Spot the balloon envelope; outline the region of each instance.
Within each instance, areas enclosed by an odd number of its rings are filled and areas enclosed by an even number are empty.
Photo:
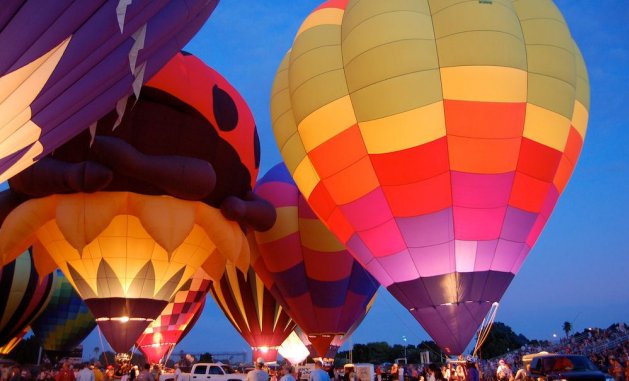
[[[60,270],[56,270],[49,303],[39,316],[30,324],[33,332],[49,355],[53,353],[61,353],[72,350],[86,338],[96,326],[95,319],[86,305]]]
[[[277,361],[278,348],[289,335],[294,328],[295,324],[265,286],[262,281],[251,268],[245,274],[229,263],[221,280],[212,284],[211,291],[213,297],[230,322],[253,349],[253,360],[262,357],[266,362]]]
[[[105,337],[118,353],[128,350],[152,321],[162,312],[176,291],[203,265],[212,279],[219,280],[228,259],[242,268],[249,267],[248,243],[238,222],[227,220],[220,208],[227,198],[247,196],[256,173],[255,124],[247,106],[222,77],[193,56],[178,54],[144,89],[134,107],[128,109],[117,125],[117,115],[114,111],[100,120],[95,130],[81,134],[33,166],[11,179],[11,192],[30,198],[10,212],[0,229],[0,255],[6,260],[32,239],[41,251],[41,256],[51,256],[88,305]]]
[[[49,302],[54,275],[51,274],[40,278],[37,274],[30,250],[28,250],[0,269],[0,348],[12,341],[14,347],[24,335],[30,323],[39,315]],[[4,351],[12,349],[9,345]]]
[[[538,238],[576,164],[586,132],[589,102],[589,86],[584,62],[558,9],[551,0],[507,2],[373,1],[327,1],[307,18],[279,69],[272,93],[272,121],[277,141],[290,172],[311,207],[347,248],[413,315],[443,349],[456,355],[464,350],[493,302],[498,302]]]
[[[317,218],[301,195],[283,163],[271,169],[257,184],[255,191],[258,195],[270,201],[277,210],[277,221],[270,231],[255,233],[258,251],[252,257],[253,267],[300,328],[307,333],[319,357],[324,357],[335,335],[345,335],[353,325],[364,318],[379,285],[376,281],[344,248],[340,243]]]
[[[141,85],[155,74],[199,30],[218,4],[218,0],[138,0],[128,1],[18,0],[4,3],[0,16],[0,45],[2,53],[0,60],[0,128],[3,132],[0,136],[0,181],[4,181],[49,153],[109,112],[119,100],[140,89]]]
[[[158,318],[148,326],[136,344],[150,363],[161,363],[164,358],[192,327],[202,312],[205,305],[206,296],[211,284],[211,279],[200,268],[190,280],[180,288]]]

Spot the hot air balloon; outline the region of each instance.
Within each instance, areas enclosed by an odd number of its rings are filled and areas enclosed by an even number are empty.
[[[3,354],[10,352],[27,332],[29,324],[39,315],[49,302],[50,298],[54,275],[50,274],[40,278],[35,270],[34,264],[30,250],[27,250],[13,261],[0,268],[0,348]]]
[[[4,3],[0,18],[0,118],[0,181],[4,181],[48,154],[106,114],[117,105],[121,113],[126,103],[125,97],[132,93],[138,94],[143,83],[150,78],[182,48],[202,26],[218,4],[218,0],[193,0],[184,2],[176,0],[101,0],[87,1],[65,0],[17,0]]]
[[[203,270],[199,269],[179,290],[158,318],[148,326],[136,344],[150,363],[160,363],[172,350],[192,327],[202,312],[205,304],[206,296],[211,284],[211,280]]]
[[[31,329],[40,342],[43,348],[51,359],[60,357],[73,349],[85,339],[97,325],[87,306],[76,292],[60,270],[56,270],[49,302],[43,311],[31,324]]]
[[[309,350],[303,342],[299,335],[294,330],[284,341],[280,346],[278,350],[279,354],[285,359],[289,361],[292,365],[298,364],[306,360],[310,354]]]
[[[274,226],[266,232],[256,232],[257,251],[252,249],[252,265],[279,302],[283,305],[289,315],[307,335],[316,352],[316,357],[324,357],[336,335],[344,335],[367,314],[379,285],[317,218],[299,192],[284,164],[277,164],[258,182],[255,191],[258,195],[270,201],[276,208],[277,220]]]
[[[335,335],[332,340],[325,354],[319,355],[317,350],[310,341],[308,334],[307,334],[298,327],[294,331],[309,352],[309,355],[314,358],[319,357],[328,361],[333,361],[341,346],[347,341],[362,322],[366,316],[366,313],[363,317],[356,321],[344,335]],[[372,306],[368,306],[367,313],[370,308]],[[372,299],[373,304],[374,299]]]
[[[575,166],[585,137],[589,103],[589,84],[584,62],[561,14],[551,0],[517,1],[372,1],[340,0],[325,2],[306,19],[278,71],[272,92],[272,117],[276,140],[292,176],[315,213],[372,275],[406,307],[441,347],[452,353],[462,353],[492,304],[500,299],[539,236]]]
[[[248,244],[240,225],[256,227],[272,224],[275,212],[270,205],[252,195],[251,184],[257,172],[255,125],[249,109],[235,90],[218,74],[193,56],[179,54],[145,86],[134,107],[129,107],[117,128],[117,113],[112,112],[100,120],[95,131],[86,131],[10,180],[11,192],[26,200],[9,213],[0,229],[0,253],[5,261],[12,258],[16,250],[32,242],[39,257],[51,257],[85,301],[107,340],[118,353],[128,350],[146,328],[164,309],[176,291],[203,265],[210,277],[218,281],[228,259],[245,270],[249,264]]]
[[[7,355],[11,353],[18,345],[26,334],[30,331],[30,326],[27,326],[13,338],[0,347],[0,355]]]
[[[295,324],[286,313],[253,270],[249,268],[246,272],[242,272],[234,266],[228,263],[224,274],[220,281],[213,283],[210,291],[214,299],[230,322],[252,348],[253,354],[253,359],[263,358],[265,362],[272,362],[277,360],[278,348],[289,335],[295,327]]]

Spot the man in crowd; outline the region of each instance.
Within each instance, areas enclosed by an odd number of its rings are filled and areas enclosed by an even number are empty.
[[[322,369],[323,363],[319,360],[318,359],[315,363],[315,369],[311,372],[309,377],[309,381],[330,381],[330,378],[327,372],[326,372]]]
[[[70,369],[69,363],[65,362],[64,362],[61,369],[58,372],[56,377],[56,381],[76,381],[75,375],[72,369]]]
[[[251,371],[247,374],[247,381],[268,381],[269,379],[269,375],[263,370],[261,369],[264,367],[265,363],[263,359],[262,358],[258,358],[255,365],[255,369]]]
[[[511,369],[509,367],[503,359],[499,359],[499,365],[496,371],[496,374],[499,381],[507,381],[511,379],[512,375]]]
[[[150,371],[150,364],[146,363],[143,368],[143,369],[138,375],[136,379],[138,381],[155,381]]]
[[[93,371],[94,375],[94,380],[97,381],[104,381],[105,377],[104,373],[101,370],[101,366],[100,362],[95,362],[92,366]]]
[[[466,366],[467,370],[465,378],[466,381],[478,381],[480,380],[479,373],[474,362],[469,360],[466,364]]]
[[[292,374],[293,372],[293,370],[291,366],[290,365],[286,365],[281,368],[282,376],[279,381],[296,381]]]
[[[78,373],[77,380],[75,381],[95,381],[94,373],[92,369],[91,370],[87,363],[83,363],[79,372]]]

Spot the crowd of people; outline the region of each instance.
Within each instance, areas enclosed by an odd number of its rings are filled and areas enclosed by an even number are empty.
[[[584,332],[561,339],[557,343],[549,342],[545,344],[528,345],[504,355],[499,358],[481,361],[478,363],[484,380],[500,380],[502,374],[506,373],[506,380],[519,380],[517,377],[518,373],[526,375],[527,373],[522,360],[523,355],[545,351],[551,353],[577,354],[588,356],[593,363],[602,371],[612,375],[616,381],[629,381],[629,330],[624,323],[613,325],[607,329],[589,329]]]
[[[162,370],[160,364],[151,365],[145,364],[141,371],[137,365],[133,365],[127,362],[116,366],[110,365],[103,368],[99,362],[91,363],[84,363],[74,366],[66,362],[57,367],[43,367],[36,370],[25,367],[23,368],[18,365],[3,365],[1,371],[1,381],[158,381]]]
[[[615,381],[629,381],[629,330],[623,323],[614,325],[606,329],[589,329],[584,332],[564,338],[555,343],[549,342],[526,345],[521,348],[494,359],[476,361],[460,359],[441,366],[435,364],[399,366],[395,363],[390,370],[385,371],[378,366],[374,367],[377,381],[530,381],[531,377],[523,362],[523,355],[541,352],[587,355],[598,368],[614,377]],[[81,364],[75,367],[66,362],[55,368],[46,367],[35,369],[6,364],[2,365],[0,381],[158,381],[163,371],[159,364],[150,365],[146,364],[141,368],[128,362],[103,367],[99,362]],[[277,370],[270,371],[262,359],[257,359],[254,369],[247,374],[247,381],[294,381],[302,378],[295,368],[288,365],[283,366]],[[309,381],[358,381],[352,368],[340,370],[330,366],[326,366],[319,361],[308,377]],[[175,381],[179,381],[180,370],[176,363],[174,370]]]

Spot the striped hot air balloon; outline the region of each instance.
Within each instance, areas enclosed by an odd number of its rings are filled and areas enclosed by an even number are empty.
[[[0,351],[5,354],[11,351],[19,342],[28,330],[30,324],[46,307],[50,299],[54,276],[53,273],[40,278],[36,271],[31,252],[28,250],[0,269]]]
[[[413,315],[443,349],[455,354],[462,353],[493,303],[499,301],[538,238],[575,167],[586,133],[589,103],[589,83],[584,61],[560,12],[551,0],[454,1],[430,0],[405,1],[335,0],[325,2],[305,20],[279,69],[272,92],[271,113],[276,139],[290,172],[310,206],[345,246]]]
[[[276,361],[279,347],[296,326],[290,318],[280,304],[276,300],[261,280],[251,268],[245,273],[228,263],[224,274],[220,281],[212,283],[211,294],[230,322],[252,348],[253,354],[253,359],[262,358],[267,362]]]

